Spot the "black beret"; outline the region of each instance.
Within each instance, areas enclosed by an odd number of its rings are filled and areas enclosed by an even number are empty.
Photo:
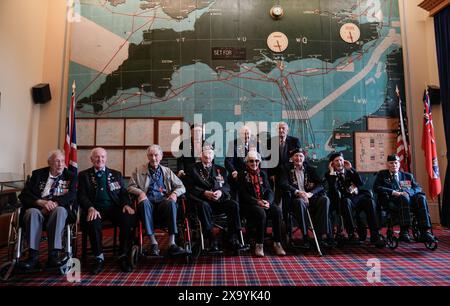
[[[299,153],[303,153],[301,154],[305,155],[305,153],[302,149],[298,148],[296,148],[294,149],[289,152],[289,156],[292,157],[296,154]]]
[[[400,161],[400,158],[395,154],[390,154],[392,155],[388,155],[387,160],[388,162],[395,161]]]
[[[336,153],[332,153],[329,158],[329,162],[332,162],[335,158],[340,157],[344,157],[342,153],[343,152],[334,152]]]

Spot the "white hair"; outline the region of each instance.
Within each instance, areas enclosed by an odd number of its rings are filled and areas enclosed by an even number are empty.
[[[93,148],[91,151],[90,156],[92,158],[95,152],[101,150],[105,152],[106,155],[107,153],[107,152],[104,148],[100,147],[95,147],[97,148]]]
[[[281,125],[285,125],[288,130],[289,128],[289,127],[288,123],[287,123],[283,121],[282,121],[278,123],[278,129]]]
[[[258,160],[261,161],[262,159],[260,153],[259,153],[255,150],[250,150],[245,158],[245,162],[248,162],[249,158],[253,158]]]
[[[162,148],[158,145],[157,144],[153,144],[149,146],[146,151],[147,155],[149,154],[151,150],[155,150],[162,156],[163,156],[163,152]]]
[[[55,156],[60,155],[64,157],[65,159],[65,154],[62,150],[58,149],[54,150],[53,150],[48,153],[48,158],[47,160],[49,163],[51,159]]]

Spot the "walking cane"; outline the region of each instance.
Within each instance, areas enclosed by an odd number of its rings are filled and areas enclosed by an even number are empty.
[[[317,236],[313,225],[309,210],[309,209],[307,206],[306,211],[308,216],[309,222],[311,226],[311,229],[313,233],[314,238],[318,252],[319,252],[319,256],[323,256],[323,255],[320,248]]]

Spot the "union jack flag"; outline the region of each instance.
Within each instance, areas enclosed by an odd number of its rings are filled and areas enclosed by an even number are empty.
[[[66,167],[67,165],[68,169],[76,174],[78,169],[77,158],[76,130],[75,111],[75,99],[76,85],[74,80],[72,87],[72,93],[69,111],[68,122],[66,130],[66,137],[64,145],[65,157]]]

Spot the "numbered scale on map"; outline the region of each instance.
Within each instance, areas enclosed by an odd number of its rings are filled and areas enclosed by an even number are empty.
[[[355,43],[360,39],[361,33],[359,28],[356,24],[350,23],[346,23],[341,27],[340,31],[340,35],[343,40],[348,43]]]
[[[267,40],[267,44],[270,50],[277,53],[280,53],[286,50],[289,42],[287,37],[284,33],[280,32],[273,32],[268,36]]]

